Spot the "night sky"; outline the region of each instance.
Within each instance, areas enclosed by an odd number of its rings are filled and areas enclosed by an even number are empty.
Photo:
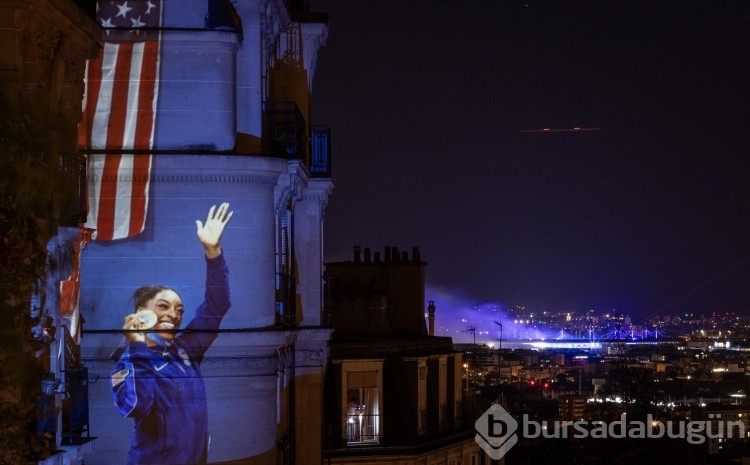
[[[750,315],[750,80],[750,2],[475,1],[411,0],[357,1],[311,0],[311,10],[329,12],[329,38],[319,55],[313,87],[313,123],[331,125],[334,189],[325,214],[325,261],[351,260],[354,244],[382,251],[386,245],[409,251],[417,245],[427,263],[427,300],[463,302],[467,305],[491,303],[506,307],[522,305],[539,310],[615,311],[643,318],[659,313],[733,311]],[[575,127],[602,128],[598,131],[523,133],[519,130]]]

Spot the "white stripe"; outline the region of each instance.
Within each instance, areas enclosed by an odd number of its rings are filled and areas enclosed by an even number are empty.
[[[118,45],[105,42],[102,61],[102,76],[99,93],[96,104],[92,126],[91,139],[91,148],[96,149],[106,149],[107,133],[112,103],[115,72],[119,47]]]
[[[82,111],[85,112],[88,101],[88,93],[85,88],[88,86],[89,78],[89,72],[91,64],[91,60],[86,60],[84,76],[84,80],[85,86],[83,94],[82,105]],[[79,125],[83,123],[83,120]]]
[[[125,124],[123,138],[123,148],[133,149],[135,144],[135,135],[139,111],[138,104],[143,56],[144,42],[134,43],[132,53],[128,89],[128,95],[126,107]]]
[[[145,184],[145,194],[144,205],[143,222],[141,225],[139,233],[145,229],[146,220],[148,216],[148,212],[150,193],[150,178],[153,161],[153,157],[149,155],[148,160],[148,178]],[[153,130],[151,136],[151,140],[153,143]],[[152,144],[148,147],[151,148]]]
[[[85,227],[97,230],[97,222],[99,206],[99,201],[101,194],[101,181],[105,158],[105,154],[87,154],[89,161],[87,171],[87,182],[88,196],[89,200],[88,205],[89,209],[87,215],[87,220]],[[92,239],[96,238],[96,231],[92,232]]]
[[[159,31],[157,41],[158,45],[157,50],[157,54],[155,62],[155,78],[153,95],[152,106],[152,114],[153,114],[151,131],[150,132],[149,149],[153,148],[155,137],[155,131],[157,115],[157,105],[159,93],[160,81],[160,63],[162,42],[161,41],[161,31]],[[163,8],[160,8],[160,15],[162,15]],[[161,17],[158,24],[162,24]],[[148,205],[148,200],[146,203],[146,208]],[[151,166],[149,166],[149,174],[150,170]],[[147,192],[151,192],[148,189]]]
[[[133,166],[133,155],[123,155],[121,159],[117,175],[113,239],[116,239],[128,237],[130,228],[132,188]]]

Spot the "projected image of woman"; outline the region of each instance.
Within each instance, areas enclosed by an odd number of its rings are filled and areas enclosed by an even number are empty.
[[[222,318],[230,307],[228,270],[220,244],[220,239],[232,216],[228,202],[211,208],[205,222],[196,221],[198,239],[204,248],[207,273],[204,302],[198,307],[192,321],[180,332],[184,309],[182,300],[178,293],[166,286],[144,286],[135,291],[135,311],[124,318],[123,328],[127,342],[127,347],[115,365],[112,374],[112,396],[121,414],[134,419],[134,427],[127,463],[131,465],[159,464],[188,465],[206,463],[209,437],[206,392],[200,369],[204,354],[216,337]]]

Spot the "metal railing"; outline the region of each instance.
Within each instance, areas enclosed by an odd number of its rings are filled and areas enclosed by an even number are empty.
[[[297,325],[295,298],[296,294],[296,288],[295,279],[293,275],[281,272],[276,274],[279,282],[279,291],[281,295],[281,300],[276,301],[275,306],[276,320],[276,324],[286,327],[292,327]]]
[[[295,102],[289,101],[264,101],[263,106],[263,134],[262,138],[263,152],[271,156],[302,160],[309,169],[311,176],[316,177],[331,177],[331,132],[329,126],[317,125],[310,127],[308,139],[306,123]]]
[[[346,439],[347,445],[368,444],[376,444],[380,442],[380,416],[377,414],[357,414],[353,415],[348,415],[346,419]]]
[[[263,106],[263,130],[262,143],[264,152],[272,156],[295,159],[302,159],[309,165],[306,140],[306,123],[295,102],[291,101],[264,101]]]
[[[331,177],[331,139],[330,128],[327,126],[317,125],[312,127],[311,132],[311,163],[309,168],[310,172],[313,177]]]

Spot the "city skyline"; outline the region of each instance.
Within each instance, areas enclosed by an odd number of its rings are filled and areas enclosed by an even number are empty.
[[[643,318],[666,311],[750,311],[750,227],[744,161],[750,145],[746,132],[750,74],[750,5],[736,3],[719,5],[662,3],[568,2],[380,2],[363,7],[347,2],[316,0],[311,9],[329,13],[330,33],[313,84],[314,122],[332,126],[335,192],[326,213],[325,261],[350,260],[352,246],[420,248],[425,261],[428,288],[438,289],[471,304],[497,303],[506,307],[521,303],[540,308],[611,309]],[[595,131],[523,132],[544,129],[570,129],[601,128]]]

